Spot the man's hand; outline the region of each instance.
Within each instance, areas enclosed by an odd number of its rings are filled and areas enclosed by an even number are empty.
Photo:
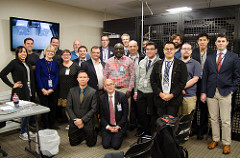
[[[182,94],[185,95],[186,93],[186,91],[184,90],[182,90]]]
[[[206,97],[207,99],[206,94],[201,94],[200,100],[204,103],[206,102]]]
[[[48,89],[47,92],[48,96],[49,95],[53,92],[53,89]]]
[[[75,120],[74,118],[74,124],[80,129],[84,127],[84,123],[83,123],[82,119],[80,119],[76,118]]]
[[[162,97],[162,100],[165,96],[165,93],[160,92],[159,95],[161,99]]]
[[[133,98],[136,102],[137,100],[137,92],[135,92],[133,96]]]
[[[174,96],[172,93],[170,94],[165,93],[165,95],[162,99],[165,101],[170,101]]]
[[[47,90],[43,88],[42,90],[41,88],[41,90],[44,95],[48,95]]]
[[[128,99],[131,95],[131,91],[127,91],[126,94],[126,95]]]

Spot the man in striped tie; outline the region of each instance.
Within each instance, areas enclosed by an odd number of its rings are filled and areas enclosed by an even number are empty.
[[[126,96],[123,92],[115,91],[115,85],[114,81],[110,79],[106,79],[104,83],[104,89],[107,91],[100,98],[100,112],[102,128],[102,144],[105,149],[112,147],[116,150],[120,148],[123,140],[123,137],[127,130],[128,106],[128,101]]]
[[[159,117],[164,116],[162,115],[166,114],[174,116],[177,116],[179,106],[182,104],[183,96],[182,91],[184,88],[186,84],[188,75],[186,64],[182,61],[174,57],[175,51],[175,44],[172,42],[168,42],[166,43],[165,43],[163,51],[165,56],[164,60],[159,61],[155,63],[150,78],[151,86],[153,90],[154,96],[154,104],[157,109],[157,113]]]

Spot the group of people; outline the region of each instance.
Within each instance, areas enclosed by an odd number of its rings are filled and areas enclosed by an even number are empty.
[[[209,38],[206,33],[200,33],[197,38],[198,47],[193,50],[191,44],[183,42],[183,36],[179,34],[172,35],[170,41],[165,43],[163,49],[164,58],[160,59],[156,44],[150,40],[143,41],[143,51],[138,53],[138,43],[130,38],[128,34],[121,35],[122,43],[117,43],[113,47],[109,46],[110,41],[107,35],[101,36],[101,47],[93,46],[90,51],[77,40],[73,44],[74,51],[64,50],[59,50],[59,40],[56,36],[50,40],[50,45],[46,47],[40,57],[32,52],[34,41],[30,38],[24,39],[24,46],[19,46],[16,50],[16,59],[12,60],[1,72],[0,76],[4,83],[11,87],[13,93],[18,93],[20,100],[35,101],[35,90],[41,105],[49,107],[51,112],[41,115],[42,127],[56,129],[55,123],[56,115],[61,116],[66,115],[69,121],[69,130],[68,134],[70,145],[74,146],[79,144],[85,139],[88,146],[94,146],[97,141],[97,129],[101,128],[102,144],[104,148],[120,149],[126,131],[137,128],[136,136],[151,135],[155,130],[155,122],[157,118],[167,114],[177,117],[183,114],[190,114],[199,104],[200,112],[200,127],[194,118],[192,128],[192,134],[198,134],[197,138],[202,139],[208,128],[208,110],[212,127],[212,135],[213,141],[209,144],[208,148],[213,150],[220,140],[219,115],[222,122],[222,140],[224,145],[223,154],[230,154],[231,134],[231,95],[237,90],[240,80],[238,55],[227,50],[228,41],[226,35],[218,34],[215,42],[216,50],[208,49]],[[20,138],[27,138],[25,122],[28,118],[34,125],[34,120],[28,117],[22,119]],[[11,71],[14,84],[6,77]]]

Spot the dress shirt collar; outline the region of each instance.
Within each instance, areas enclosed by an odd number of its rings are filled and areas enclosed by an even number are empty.
[[[79,58],[80,61],[87,61],[87,57],[84,58],[86,59],[83,59]]]
[[[101,62],[100,58],[99,60],[99,63],[98,63],[93,59],[91,58],[92,61],[94,65],[102,63]]]
[[[174,59],[174,58],[170,60],[167,60],[165,57],[164,61],[173,61]]]
[[[115,91],[110,95],[108,92],[108,98],[110,98],[110,96],[113,96],[113,99],[115,95]]]
[[[148,55],[147,57],[147,60],[150,60],[153,62],[156,58],[156,54],[155,57],[151,59],[149,59]]]
[[[227,52],[227,49],[226,49],[223,51],[222,52],[224,56]],[[217,49],[217,55],[221,54],[220,53],[219,49],[218,51]]]

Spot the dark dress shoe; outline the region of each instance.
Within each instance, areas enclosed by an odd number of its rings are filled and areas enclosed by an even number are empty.
[[[230,152],[230,145],[224,145],[223,152],[223,154],[229,154]]]
[[[191,137],[197,134],[197,132],[190,130],[189,138],[190,137]]]
[[[146,133],[142,131],[140,131],[136,133],[135,136],[137,137],[141,137],[145,135]]]
[[[208,145],[208,149],[214,149],[218,144],[218,142],[213,141]]]
[[[203,139],[203,135],[199,134],[198,134],[197,138],[198,140],[202,140]]]

